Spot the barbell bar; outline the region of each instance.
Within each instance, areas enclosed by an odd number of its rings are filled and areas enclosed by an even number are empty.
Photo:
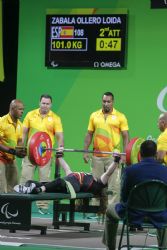
[[[38,165],[38,166],[42,167],[47,164],[50,160],[52,156],[52,151],[58,152],[59,150],[55,148],[52,148],[52,142],[50,136],[45,132],[37,132],[31,136],[28,142],[27,149],[27,154],[31,163],[34,165]],[[126,155],[126,159],[127,165],[128,165],[132,164],[137,162],[136,161],[140,160],[140,156],[139,152],[140,146],[144,139],[136,137],[131,140],[128,145],[125,153],[121,153],[104,151],[87,150],[77,149],[66,149],[66,148],[62,151],[67,152],[74,152],[85,153],[102,154],[113,155],[115,154]]]
[[[68,149],[64,148],[63,151],[64,152],[72,152],[87,153],[101,154],[105,154],[112,155],[116,154],[119,155],[117,154],[122,155],[126,155],[126,153],[113,152],[105,151],[99,151],[91,150],[75,149]],[[60,149],[52,148],[48,148],[42,147],[42,151],[44,152],[48,150],[54,151],[58,152],[59,150]]]

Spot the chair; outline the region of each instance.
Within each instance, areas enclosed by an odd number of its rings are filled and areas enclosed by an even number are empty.
[[[132,247],[153,248],[153,246],[144,245],[144,246],[139,245],[135,245],[135,246],[130,244],[129,227],[132,225],[134,225],[132,220],[131,222],[130,218],[129,209],[137,210],[145,212],[159,212],[163,211],[167,209],[167,184],[161,181],[157,180],[148,180],[150,181],[145,181],[141,183],[134,186],[129,195],[127,205],[126,212],[122,227],[121,234],[119,242],[118,250],[126,246],[128,250],[132,248]],[[147,220],[140,225],[144,228],[156,228],[149,220],[149,215],[147,219]],[[127,245],[122,245],[123,236],[125,231],[126,228],[126,231]],[[160,228],[164,229],[167,228],[167,223],[166,223]],[[165,249],[166,248],[156,246],[155,248],[161,249]]]

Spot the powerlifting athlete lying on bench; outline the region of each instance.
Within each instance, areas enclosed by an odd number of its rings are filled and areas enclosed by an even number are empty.
[[[119,166],[120,157],[119,155],[115,155],[114,157],[114,161],[110,166],[106,172],[99,178],[101,179],[95,179],[92,174],[88,173],[80,172],[72,172],[69,166],[65,160],[63,158],[63,153],[58,151],[56,155],[62,168],[64,169],[66,176],[62,178],[57,178],[54,180],[50,182],[39,182],[32,180],[27,181],[24,185],[19,184],[14,187],[14,191],[19,192],[17,193],[33,194],[37,194],[42,192],[53,193],[57,192],[66,193],[68,192],[68,190],[66,182],[69,182],[72,186],[75,192],[90,192],[96,195],[101,193],[102,189],[106,187],[109,178],[117,167]]]

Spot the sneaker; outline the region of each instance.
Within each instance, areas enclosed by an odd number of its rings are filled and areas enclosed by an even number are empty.
[[[15,188],[13,188],[15,192],[20,193],[26,193],[27,189],[28,188],[23,185],[19,184],[15,186],[13,187]]]
[[[31,183],[29,187],[27,187],[27,194],[33,193],[33,189],[37,186],[36,185],[35,183]]]
[[[43,215],[49,214],[48,209],[40,208],[39,207],[38,212]]]
[[[29,194],[30,194],[35,187],[36,187],[35,183],[31,183],[30,186],[27,187],[21,184],[19,184],[14,187],[14,191],[18,193]]]

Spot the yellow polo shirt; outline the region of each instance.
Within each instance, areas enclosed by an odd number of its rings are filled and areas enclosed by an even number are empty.
[[[165,151],[167,152],[167,129],[166,127],[165,131],[160,134],[157,140],[157,151]],[[167,166],[167,154],[166,154],[164,158],[164,161]]]
[[[94,150],[105,151],[111,151],[115,150],[120,151],[120,149],[121,131],[125,131],[129,130],[128,125],[127,119],[123,113],[121,113],[115,109],[109,114],[108,115],[106,119],[105,118],[101,108],[100,110],[97,111],[91,114],[88,126],[88,131],[92,131],[94,133],[94,137],[93,146]],[[104,155],[101,154],[97,156],[106,156],[108,155]]]
[[[48,114],[44,117],[42,117],[39,111],[39,109],[35,109],[27,113],[27,114],[23,122],[23,127],[25,127],[29,129],[28,138],[29,139],[31,135],[32,135],[37,132],[40,131],[48,133],[52,141],[52,146],[54,143],[55,133],[58,132],[63,132],[63,130],[61,120],[59,116],[50,110]]]
[[[1,117],[0,122],[0,143],[11,148],[15,148],[19,139],[22,139],[22,135],[23,129],[22,124],[20,120],[17,120],[16,126],[13,122],[11,118],[10,114],[4,115],[6,116]],[[4,152],[0,152],[0,157],[5,159],[7,160],[11,160],[15,159],[15,156],[12,155]]]

